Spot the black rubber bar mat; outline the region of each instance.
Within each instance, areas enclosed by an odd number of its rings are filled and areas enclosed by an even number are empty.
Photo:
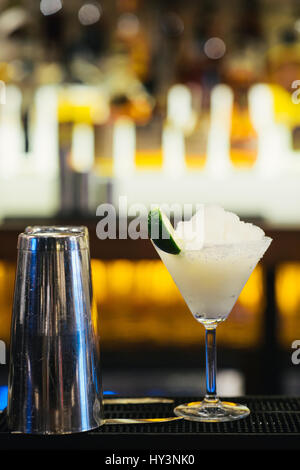
[[[201,423],[183,420],[163,423],[131,424],[121,424],[105,425],[95,430],[78,434],[58,436],[28,435],[10,433],[7,428],[5,413],[0,414],[0,449],[89,449],[93,450],[160,449],[180,450],[221,449],[291,449],[300,450],[300,397],[232,397],[226,400],[246,404],[252,410],[249,417],[234,422],[216,423]],[[128,418],[132,419],[143,418],[161,418],[173,416],[173,409],[177,404],[200,400],[195,397],[182,397],[174,399],[174,403],[136,404],[113,404],[105,405],[104,410],[105,418]]]

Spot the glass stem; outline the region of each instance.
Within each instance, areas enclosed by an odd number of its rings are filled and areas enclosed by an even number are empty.
[[[206,392],[205,401],[214,401],[212,402],[218,401],[216,390],[216,327],[210,327],[206,329],[205,345],[206,351]]]

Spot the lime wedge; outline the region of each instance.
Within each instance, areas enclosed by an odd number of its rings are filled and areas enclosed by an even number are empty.
[[[150,211],[148,215],[148,232],[149,236],[154,244],[160,249],[165,252],[176,255],[180,253],[182,249],[180,241],[176,235],[173,227],[169,219],[164,213],[161,209],[157,208]]]

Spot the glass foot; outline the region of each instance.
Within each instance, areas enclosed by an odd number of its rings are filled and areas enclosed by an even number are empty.
[[[175,415],[182,417],[187,420],[203,422],[220,422],[231,421],[244,418],[250,414],[250,410],[246,406],[230,402],[223,402],[218,399],[214,400],[204,400],[200,402],[193,402],[177,406],[174,410]]]

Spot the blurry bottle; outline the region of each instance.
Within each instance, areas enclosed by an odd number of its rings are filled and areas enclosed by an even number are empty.
[[[137,170],[151,171],[152,170],[160,170],[162,167],[162,141],[163,123],[163,119],[160,113],[154,113],[151,119],[145,123],[138,123],[136,126],[136,147],[135,162]]]
[[[230,139],[230,157],[234,165],[238,167],[251,167],[256,161],[258,149],[258,144],[257,133],[253,125],[249,111],[248,94],[248,90],[235,90],[234,95],[234,99],[232,111],[232,117]]]
[[[109,114],[108,104],[104,94],[96,87],[80,85],[68,85],[60,90],[58,112],[59,123],[60,155],[61,212],[65,215],[73,215],[77,213],[85,216],[89,215],[94,206],[91,201],[96,199],[94,192],[97,185],[101,185],[101,181],[96,178],[97,173],[95,156],[96,152],[96,129],[107,121]],[[98,204],[104,201],[101,199]]]
[[[275,120],[278,124],[284,126],[289,134],[287,138],[289,141],[288,145],[291,151],[300,151],[300,114],[297,100],[293,100],[293,94],[294,90],[293,83],[300,78],[300,44],[295,33],[289,30],[282,33],[279,43],[268,51],[267,59],[268,71],[267,77],[270,82],[271,90],[273,97]]]
[[[203,101],[204,99],[202,88],[199,84],[194,83],[190,83],[189,88],[191,95],[191,106],[190,125],[185,134],[185,159],[187,168],[191,170],[198,170],[204,168],[206,159],[210,121],[209,110],[205,109]]]
[[[224,81],[231,87],[233,94],[233,98],[230,135],[230,158],[234,166],[241,168],[249,168],[254,165],[258,154],[258,136],[252,121],[249,105],[249,90],[254,83],[260,81],[263,72],[262,55],[259,49],[254,51],[254,48],[249,47],[244,50],[228,57],[224,65]]]

